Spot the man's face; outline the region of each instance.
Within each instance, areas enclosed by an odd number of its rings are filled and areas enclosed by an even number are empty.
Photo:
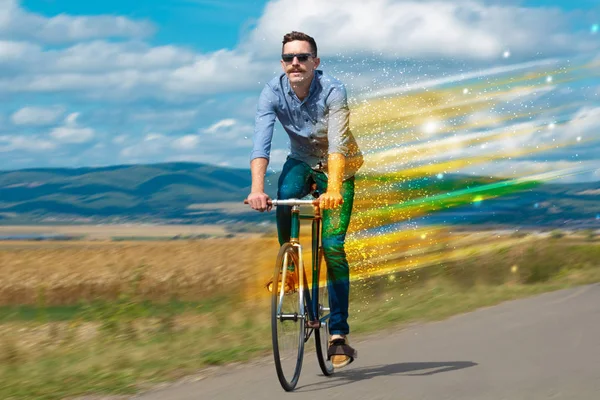
[[[310,56],[305,60],[299,60],[300,57],[295,56],[292,60],[286,60],[282,59],[281,62],[283,69],[292,84],[301,84],[304,82],[310,83],[312,79],[315,70],[318,66],[320,62],[319,58]],[[296,41],[298,40],[286,43],[283,48],[283,55],[300,54],[305,54],[312,53],[311,48],[309,43],[305,41]]]

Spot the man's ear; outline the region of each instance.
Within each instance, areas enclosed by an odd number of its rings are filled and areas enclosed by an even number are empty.
[[[314,62],[315,64],[313,69],[317,69],[320,64],[320,58],[316,57],[315,59],[314,57]]]

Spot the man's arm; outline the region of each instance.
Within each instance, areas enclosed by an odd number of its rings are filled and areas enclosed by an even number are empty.
[[[341,86],[335,88],[330,94],[328,99],[329,109],[329,117],[328,140],[329,144],[328,165],[328,187],[326,193],[320,196],[320,203],[322,208],[336,208],[344,202],[341,193],[342,183],[346,165],[346,158],[348,138],[349,122],[349,109],[347,103],[347,97],[345,88]]]
[[[247,198],[248,202],[253,209],[260,211],[270,210],[272,206],[267,204],[269,197],[264,192],[264,180],[268,166],[274,125],[276,116],[275,111],[275,106],[277,103],[277,98],[274,94],[269,86],[265,86],[259,98],[255,121],[255,127],[253,141],[253,150],[251,154],[251,163],[252,185],[251,192]]]
[[[345,167],[345,156],[340,153],[332,153],[328,155],[328,185],[326,193],[325,193],[319,197],[321,207],[325,209],[332,209],[337,207],[343,203],[343,199],[341,193],[342,184]]]
[[[254,158],[251,162],[252,185],[251,192],[247,198],[248,202],[253,209],[260,211],[270,210],[273,206],[266,204],[270,197],[264,193],[264,180],[268,164],[268,160],[265,158]]]

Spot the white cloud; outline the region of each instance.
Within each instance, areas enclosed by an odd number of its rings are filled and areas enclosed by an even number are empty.
[[[316,37],[326,69],[356,88],[373,84],[373,90],[402,85],[401,92],[412,90],[420,91],[469,80],[482,84],[491,76],[514,76],[547,69],[560,70],[560,55],[578,53],[599,48],[595,37],[573,33],[570,24],[575,17],[558,9],[526,8],[518,1],[474,0],[434,1],[376,0],[366,3],[356,0],[305,1],[277,0],[268,3],[256,27],[237,48],[204,54],[179,46],[155,46],[144,40],[153,30],[148,22],[113,16],[81,17],[62,15],[50,18],[26,11],[17,0],[0,0],[0,96],[20,99],[15,93],[38,94],[119,102],[119,118],[104,118],[120,136],[107,140],[106,159],[110,159],[110,149],[132,162],[165,160],[171,157],[197,157],[198,161],[247,165],[253,127],[250,121],[255,111],[258,92],[267,80],[280,71],[278,60],[282,35],[292,29],[303,30]],[[85,123],[78,123],[78,114],[71,114],[62,125],[50,131],[49,136],[37,136],[41,146],[55,146],[61,143],[85,143],[98,135],[88,113]],[[547,137],[532,135],[505,135],[504,142],[497,140],[497,151],[531,145]],[[507,94],[502,107],[524,111],[518,101],[534,102],[547,93],[538,88],[526,98],[522,91]],[[274,138],[271,165],[283,162],[288,151],[283,149],[284,132]],[[476,93],[474,86],[464,85],[473,89],[455,107],[486,101],[486,94]],[[469,150],[468,143],[459,140],[446,142],[451,149],[446,155],[459,156]],[[483,115],[498,116],[500,120],[490,119],[475,129],[500,128],[504,115],[494,112],[473,117],[480,121]],[[152,104],[137,113],[123,104],[133,99],[152,99],[158,102],[135,104]],[[585,118],[570,128],[585,140],[594,132],[585,126],[590,120]],[[374,77],[380,77],[382,63],[396,69],[378,86],[372,83]],[[201,98],[212,93],[243,92],[239,97],[215,96],[213,104]],[[198,129],[198,118],[215,118],[215,124]],[[562,82],[554,71],[557,89],[551,97],[558,102]],[[553,135],[561,135],[563,125],[558,123]],[[4,148],[17,142],[4,138]],[[168,102],[176,104],[181,111],[165,106]],[[445,57],[454,59],[448,62],[431,62]],[[511,51],[510,59],[502,58],[505,50]],[[20,109],[16,120],[26,121]],[[144,136],[139,132],[164,132]],[[109,114],[106,103],[98,105]],[[437,137],[436,130],[430,129],[432,138]]]
[[[4,9],[5,15],[0,21],[0,41],[3,36],[12,38],[0,43],[0,67],[4,64],[18,66],[18,71],[6,77],[0,72],[0,92],[75,92],[94,99],[155,98],[177,102],[187,97],[260,88],[266,79],[280,70],[277,60],[283,28],[305,30],[316,38],[324,55],[357,55],[366,52],[380,58],[403,59],[424,59],[452,57],[464,60],[489,60],[501,63],[503,50],[510,47],[513,57],[531,57],[542,52],[545,56],[597,49],[598,43],[588,36],[569,33],[569,23],[574,17],[557,9],[529,8],[470,0],[455,2],[374,0],[365,4],[362,0],[303,1],[278,0],[268,3],[256,27],[237,49],[203,54],[175,46],[154,47],[140,41],[113,42],[97,40],[114,36],[140,37],[147,32],[147,24],[122,17],[75,17],[64,15],[53,18],[47,18],[27,12],[14,0],[0,0],[0,10]],[[37,38],[15,34],[15,20],[24,32],[37,32],[47,38],[53,38],[43,29],[50,26],[72,42],[85,41],[66,48],[44,48],[32,43]]]
[[[42,50],[40,46],[26,42],[22,42],[7,40],[0,40],[0,65],[6,64],[17,61],[21,62],[26,61],[31,61],[31,59],[41,53]]]
[[[141,71],[148,70],[148,71],[165,68],[177,68],[183,65],[194,63],[197,56],[190,51],[170,45],[166,46],[152,47],[147,44],[138,42],[113,43],[102,41],[95,41],[77,44],[65,49],[45,53],[45,57],[52,62],[51,70],[66,72],[70,71],[79,72],[98,72],[133,69]]]
[[[65,123],[69,125],[75,125],[77,122],[77,118],[79,117],[80,113],[79,113],[75,112],[77,113],[72,113],[68,115],[65,119]]]
[[[267,64],[252,59],[249,55],[223,50],[203,55],[191,53],[173,46],[158,48],[119,43],[115,44],[98,43],[79,45],[66,49],[47,51],[37,50],[14,52],[12,64],[18,64],[19,68],[16,76],[0,76],[0,90],[8,92],[60,92],[69,91],[83,94],[88,97],[105,99],[140,98],[155,98],[165,101],[179,101],[185,97],[260,88],[259,82],[272,68],[267,68]],[[98,47],[100,51],[95,51],[93,47]]]
[[[396,95],[413,91],[420,91],[444,85],[495,76],[499,76],[505,74],[519,72],[523,73],[528,70],[535,71],[536,68],[557,68],[560,60],[556,59],[545,59],[504,66],[496,66],[491,68],[481,69],[465,73],[463,72],[443,77],[418,81],[400,86],[388,88],[367,93],[362,97],[369,98]],[[516,93],[519,94],[519,89],[515,89]]]
[[[23,10],[18,0],[0,0],[0,38],[7,37],[37,41],[45,43],[60,43],[99,38],[140,38],[145,37],[153,33],[154,29],[151,23],[144,21],[135,21],[122,16],[101,15],[97,16],[73,16],[61,14],[50,18]]]
[[[140,121],[156,123],[159,122],[174,123],[171,121],[163,121],[166,120],[185,120],[187,123],[197,117],[199,113],[199,109],[179,110],[170,110],[151,109],[135,112],[130,116],[133,121]]]
[[[146,142],[155,142],[164,141],[166,138],[166,136],[162,134],[158,133],[150,133],[146,135],[143,140]]]
[[[55,143],[46,139],[36,136],[12,135],[2,135],[0,138],[0,152],[8,152],[22,150],[22,151],[37,152],[43,152],[49,150],[53,150],[57,147]]]
[[[227,118],[216,122],[206,128],[202,129],[196,134],[189,134],[175,137],[171,137],[161,133],[149,133],[134,142],[130,140],[120,140],[118,144],[129,144],[120,151],[120,157],[130,162],[145,162],[157,157],[166,160],[208,162],[219,163],[224,158],[231,162],[235,160],[247,166],[251,143],[249,136],[253,130],[253,126],[231,118]],[[227,152],[222,151],[227,147]]]
[[[94,135],[94,130],[90,128],[81,128],[64,126],[52,129],[51,136],[58,141],[65,143],[83,143],[88,141],[92,139]]]
[[[12,121],[15,125],[35,125],[39,126],[44,125],[49,125],[55,122],[64,112],[64,108],[59,106],[49,107],[24,107],[15,112],[11,117]]]
[[[161,133],[148,133],[138,142],[122,149],[120,153],[120,157],[132,162],[140,162],[143,160],[148,160],[158,155],[165,155],[164,150],[169,144],[169,138]]]
[[[251,139],[255,127],[252,124],[239,121],[235,119],[227,118],[217,122],[206,128],[201,130],[200,143],[202,151],[206,154],[217,149],[248,148],[248,153],[252,144]]]
[[[289,149],[272,149],[271,154],[270,152],[269,168],[273,170],[280,170],[285,162],[289,153]]]
[[[176,139],[172,143],[172,147],[175,149],[184,151],[188,150],[192,150],[197,147],[200,141],[200,137],[197,135],[186,135]]]
[[[222,131],[232,127],[236,125],[236,123],[237,123],[235,119],[224,119],[220,121],[218,121],[218,122],[203,130],[203,131],[207,133],[214,134],[220,131]]]
[[[269,55],[279,52],[281,36],[291,30],[302,30],[315,38],[323,54],[366,52],[380,53],[383,58],[410,58],[457,57],[476,60],[491,59],[500,60],[505,49],[510,48],[512,57],[536,54],[541,51],[550,54],[596,49],[599,45],[587,34],[571,34],[569,24],[575,17],[564,14],[557,8],[526,8],[512,5],[488,4],[476,0],[455,2],[441,1],[415,1],[373,0],[366,2],[359,0],[307,0],[300,2],[293,0],[277,0],[268,3],[263,14],[245,46]]]
[[[257,82],[269,71],[268,65],[275,65],[275,62],[266,63],[255,59],[248,53],[224,50],[220,50],[211,54],[199,56],[193,64],[180,67],[168,74],[164,89],[174,92],[184,94],[206,94],[253,88],[259,86]]]
[[[114,137],[112,141],[115,144],[123,144],[127,141],[128,137],[127,135],[119,135],[115,137]]]
[[[65,119],[64,125],[53,129],[50,133],[50,136],[56,140],[63,143],[84,143],[90,141],[95,135],[94,129],[85,127],[78,126],[77,119],[79,117],[79,113],[70,113]]]

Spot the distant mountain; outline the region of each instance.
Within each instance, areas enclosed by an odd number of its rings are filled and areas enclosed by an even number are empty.
[[[218,167],[213,165],[190,163],[166,163],[147,165],[128,165],[94,168],[76,168],[30,169],[14,171],[0,172],[0,215],[4,216],[3,222],[16,218],[6,218],[7,213],[17,213],[16,220],[41,220],[87,218],[105,219],[118,217],[128,219],[148,218],[173,219],[190,218],[188,206],[194,204],[224,202],[242,202],[250,190],[251,179],[250,170]]]
[[[240,204],[250,191],[251,175],[249,169],[236,169],[204,164],[179,162],[147,165],[127,165],[93,168],[73,168],[32,169],[0,172],[0,224],[24,223],[77,222],[97,223],[137,221],[171,223],[213,223],[239,221],[266,221],[266,215],[252,211]],[[600,220],[600,182],[569,184],[533,184],[506,191],[502,186],[502,181],[490,178],[454,175],[446,175],[443,180],[417,179],[397,189],[406,193],[414,193],[415,200],[432,195],[432,202],[438,202],[441,195],[443,207],[429,213],[424,219],[434,223],[457,224],[506,224],[528,226],[596,225]],[[278,174],[267,175],[266,191],[275,198]],[[474,189],[474,194],[466,195],[445,198],[446,194],[468,192]],[[497,184],[501,189],[479,192],[479,188]],[[483,194],[484,201],[470,201],[478,192]]]
[[[562,184],[533,182],[524,184],[514,190],[502,188],[485,191],[475,191],[470,196],[471,200],[466,204],[458,205],[429,214],[425,219],[432,223],[453,224],[459,225],[472,224],[489,224],[530,227],[600,228],[600,182],[594,182]],[[455,175],[450,180],[455,185],[461,181],[463,188],[477,189],[487,186],[496,186],[482,181],[473,184],[472,178],[459,177]],[[481,193],[481,200],[477,201],[478,193]],[[464,185],[470,178],[472,184]]]

